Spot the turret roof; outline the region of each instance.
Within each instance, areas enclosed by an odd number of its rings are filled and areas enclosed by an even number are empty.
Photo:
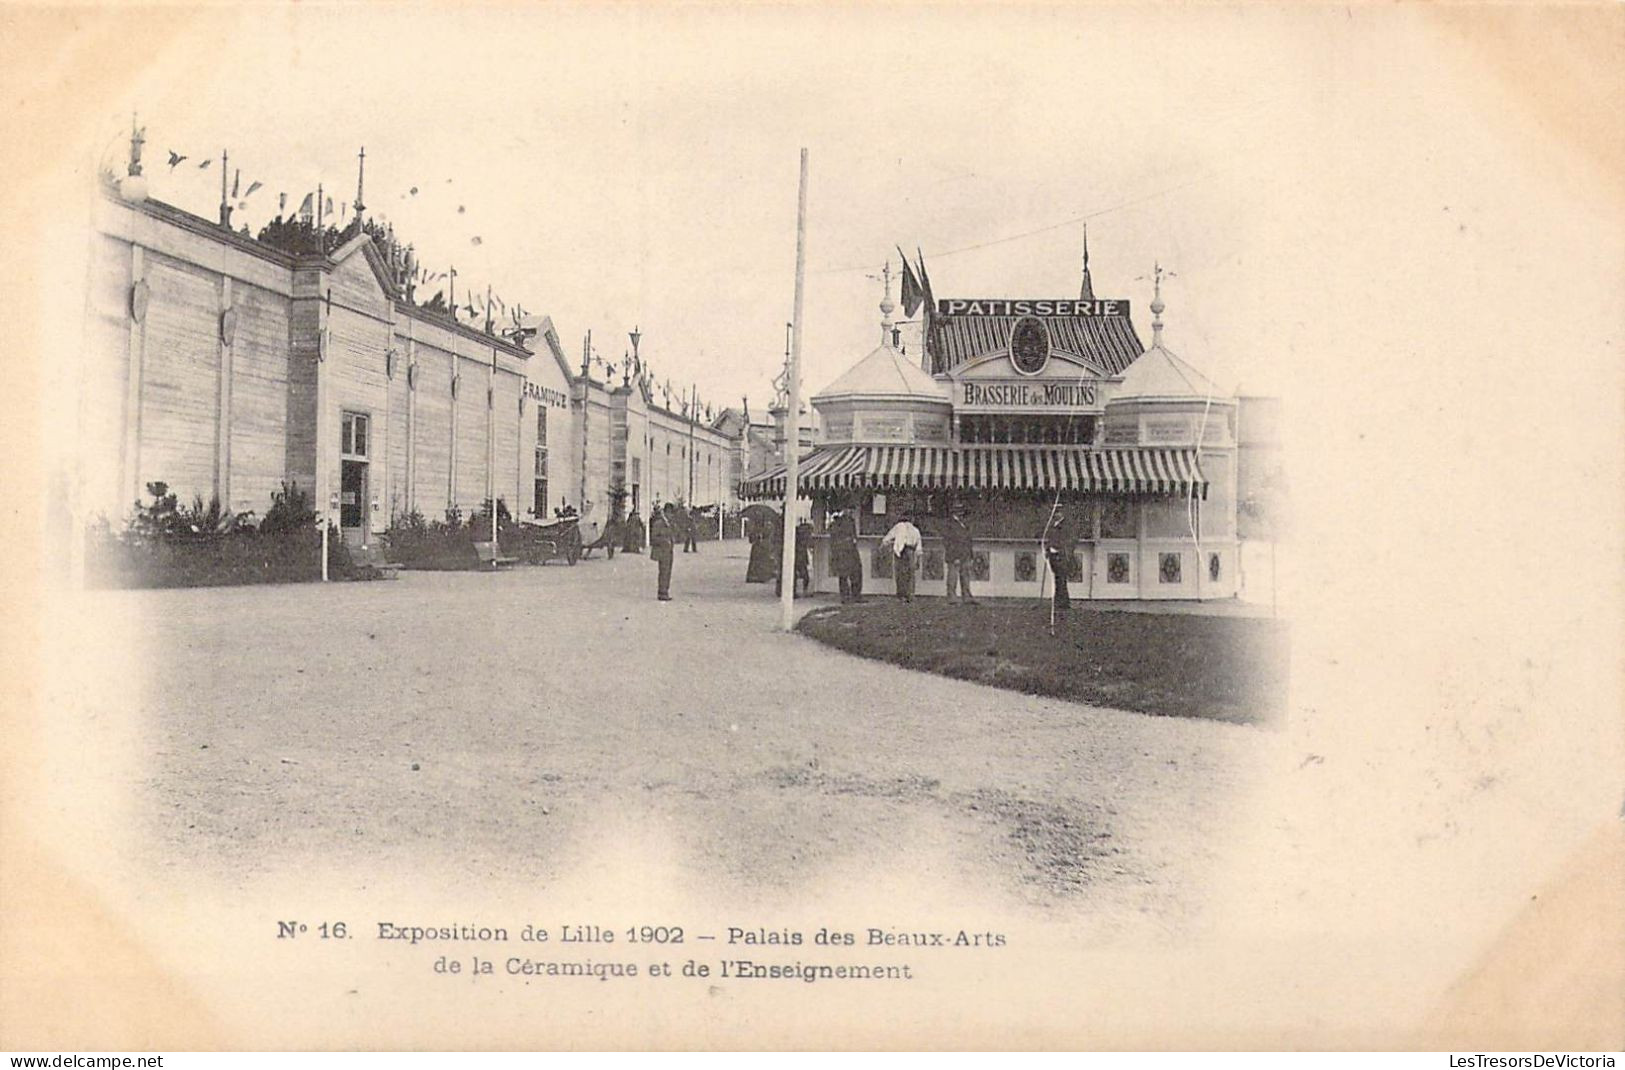
[[[1113,396],[1113,401],[1134,398],[1228,398],[1232,392],[1219,385],[1159,343],[1154,345],[1126,368],[1120,386]]]
[[[813,397],[815,401],[847,396],[916,397],[927,400],[946,402],[948,398],[944,388],[926,372],[888,344],[883,343]]]

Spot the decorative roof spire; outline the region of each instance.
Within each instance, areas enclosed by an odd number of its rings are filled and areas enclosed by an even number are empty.
[[[356,198],[354,204],[356,225],[359,230],[365,207],[363,197],[365,150],[363,145],[360,149],[358,156],[358,181]]]
[[[129,156],[126,175],[117,184],[121,196],[130,202],[139,202],[146,199],[147,189],[147,181],[142,172],[141,153],[145,139],[144,128],[139,125],[136,114],[132,111]]]
[[[891,276],[889,257],[883,269],[883,278],[884,292],[883,299],[879,306],[882,316],[882,340],[883,344],[890,346],[893,338],[892,315],[896,307],[892,301],[890,292]]]
[[[228,190],[229,152],[223,148],[222,153],[221,182],[221,199],[219,207],[219,223],[222,228],[230,229],[232,208],[228,196]]]
[[[142,175],[141,153],[144,142],[144,129],[138,126],[136,113],[132,112],[132,120],[129,161],[127,171],[128,176],[137,177]]]
[[[1080,300],[1091,301],[1095,300],[1093,291],[1089,263],[1088,237],[1087,224],[1085,222],[1083,237],[1083,258],[1082,279],[1080,293]]]
[[[1166,306],[1161,298],[1160,289],[1162,279],[1164,272],[1159,263],[1154,263],[1154,297],[1150,307],[1154,315],[1153,326],[1153,348],[1160,347],[1162,327],[1161,315]]]

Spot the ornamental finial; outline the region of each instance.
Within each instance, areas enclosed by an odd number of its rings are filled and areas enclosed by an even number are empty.
[[[1154,315],[1153,326],[1153,347],[1161,346],[1161,334],[1163,326],[1161,316],[1166,306],[1161,298],[1160,290],[1164,272],[1159,262],[1154,264],[1154,297],[1150,307]]]

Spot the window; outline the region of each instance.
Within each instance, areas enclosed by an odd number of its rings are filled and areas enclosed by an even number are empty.
[[[1210,553],[1208,569],[1210,581],[1219,581],[1221,574],[1221,561],[1219,553]]]
[[[342,415],[341,436],[341,456],[365,461],[368,456],[368,415],[360,413],[346,412]]]
[[[1126,584],[1131,582],[1130,563],[1130,554],[1122,552],[1112,552],[1107,554],[1107,582],[1111,584]]]
[[[1176,552],[1165,552],[1159,554],[1159,581],[1164,584],[1178,584],[1182,582],[1181,563],[1181,555]]]
[[[547,518],[547,459],[548,455],[547,438],[547,410],[545,406],[539,405],[537,409],[537,429],[534,453],[533,488],[533,513],[539,518]]]

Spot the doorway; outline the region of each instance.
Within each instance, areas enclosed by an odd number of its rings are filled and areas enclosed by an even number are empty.
[[[366,545],[370,534],[369,482],[370,454],[369,418],[366,413],[343,412],[341,431],[341,473],[339,523],[345,541],[352,546]]]

